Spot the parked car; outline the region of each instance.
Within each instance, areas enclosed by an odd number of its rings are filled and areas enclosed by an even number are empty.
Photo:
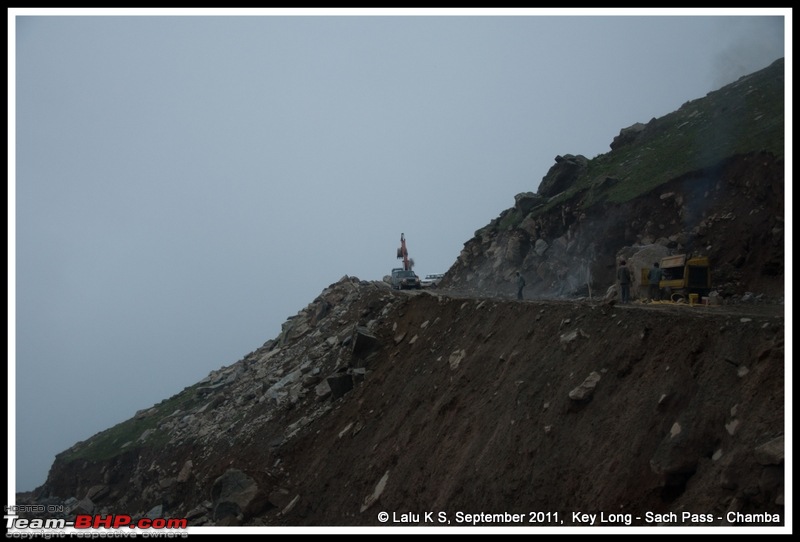
[[[421,281],[420,279],[413,270],[405,270],[401,268],[392,270],[391,281],[392,288],[399,290],[408,289],[417,289],[421,288]]]
[[[435,287],[441,281],[444,276],[443,272],[442,274],[429,274],[424,277],[421,281],[422,287]]]

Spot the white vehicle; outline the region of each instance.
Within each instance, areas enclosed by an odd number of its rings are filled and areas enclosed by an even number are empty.
[[[441,281],[445,274],[441,273],[442,274],[429,274],[424,277],[421,282],[422,287],[435,287]]]

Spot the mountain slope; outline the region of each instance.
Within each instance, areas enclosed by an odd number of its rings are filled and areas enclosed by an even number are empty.
[[[193,525],[373,526],[502,524],[520,526],[574,526],[600,512],[615,525],[692,525],[776,526],[785,524],[785,402],[783,99],[783,61],[683,107],[677,113],[620,131],[609,154],[592,159],[560,156],[535,193],[517,195],[514,206],[475,234],[437,289],[393,291],[386,282],[343,277],[286,322],[280,335],[239,360],[132,418],[59,454],[44,485],[17,502],[64,503],[68,512],[185,518]],[[616,306],[611,295],[617,258],[624,255],[636,266],[649,266],[653,250],[709,255],[720,305],[634,303]],[[516,301],[512,275],[519,269],[529,278],[525,301]],[[687,138],[709,140],[709,133],[724,134],[702,154],[686,147]]]
[[[622,255],[630,259],[635,276],[652,265],[651,254],[684,253],[710,257],[713,285],[726,299],[753,291],[778,300],[783,294],[784,228],[784,63],[782,59],[766,68],[683,106],[672,114],[621,130],[611,145],[612,150],[589,161],[583,156],[561,155],[541,182],[537,193],[517,194],[514,206],[479,230],[466,244],[456,264],[447,272],[442,286],[473,292],[512,292],[515,273],[520,270],[527,279],[529,295],[543,297],[602,295],[614,279],[616,263]]]

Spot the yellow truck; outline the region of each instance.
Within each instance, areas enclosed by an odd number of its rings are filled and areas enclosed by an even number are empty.
[[[659,265],[664,275],[658,284],[661,291],[661,298],[673,302],[695,299],[699,301],[702,297],[707,296],[711,290],[711,278],[710,263],[708,257],[691,257],[686,254],[663,257]],[[648,274],[650,270],[645,268],[641,270],[641,286],[645,287],[649,286]]]

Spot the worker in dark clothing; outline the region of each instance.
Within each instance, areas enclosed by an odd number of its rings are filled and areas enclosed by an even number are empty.
[[[628,304],[630,301],[630,293],[631,275],[630,270],[626,265],[626,260],[620,261],[620,266],[617,271],[617,279],[619,283],[620,291],[621,304]]]
[[[526,281],[518,270],[516,273],[517,280],[516,278],[517,286],[517,299],[522,301],[523,297],[523,289],[526,285]]]
[[[659,284],[663,277],[663,271],[660,267],[658,262],[655,262],[652,269],[648,272],[648,277],[650,300],[659,301],[661,300],[661,292]]]

